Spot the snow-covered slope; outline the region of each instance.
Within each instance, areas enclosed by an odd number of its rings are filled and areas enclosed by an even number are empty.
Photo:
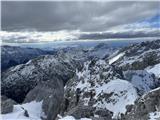
[[[33,119],[37,119],[41,120],[42,112],[40,106],[44,107],[47,111],[47,116],[54,115],[52,110],[56,111],[54,118],[59,114],[58,120],[74,120],[78,119],[83,120],[145,120],[151,120],[159,117],[160,105],[159,101],[160,95],[160,88],[159,90],[160,82],[159,80],[160,76],[160,41],[145,42],[136,44],[120,49],[113,53],[114,49],[110,49],[107,45],[101,44],[94,48],[90,49],[69,48],[61,49],[54,55],[45,55],[29,61],[28,63],[19,65],[6,70],[6,72],[2,74],[2,93],[10,98],[17,100],[27,98],[32,101],[36,99],[43,98],[42,104],[33,102],[20,105],[14,105],[14,112],[2,116],[5,117],[17,119],[18,115],[21,118],[25,118],[24,113],[25,111],[20,107],[23,107],[27,110],[30,117],[26,118],[28,120]],[[37,109],[37,111],[30,109],[30,105]],[[64,92],[63,92],[63,85],[65,85]],[[61,98],[60,96],[59,92],[61,92]],[[63,97],[63,93],[64,93],[64,100]]]
[[[153,112],[149,113],[149,120],[156,120],[160,119],[160,112]]]
[[[132,70],[130,69],[137,70],[142,70],[149,66],[152,66],[156,64],[160,63],[160,40],[155,40],[157,41],[144,42],[131,45],[120,49],[117,53],[117,50],[114,54],[115,57],[114,57],[110,59],[109,60],[110,65],[111,63],[118,66],[123,68],[123,70]]]
[[[106,94],[110,94],[109,98],[104,97],[102,100],[97,102],[94,106],[98,108],[108,109],[108,110],[113,112],[113,118],[119,118],[121,113],[125,114],[126,110],[126,106],[129,105],[134,104],[134,102],[137,98],[138,97],[136,89],[134,88],[132,84],[126,81],[127,80],[115,79],[117,80],[113,80],[108,83],[98,87],[98,88],[95,89],[96,93],[95,97],[99,97],[104,95]]]
[[[121,53],[120,53],[112,58],[110,59],[109,60],[109,64],[111,64],[115,62],[123,56],[126,54],[123,52]]]
[[[159,82],[158,79],[157,79],[152,76],[153,75],[144,70],[128,70],[130,71],[125,71],[124,74],[125,79],[132,83],[133,86],[138,90],[138,94],[142,95],[147,92],[148,92],[154,88],[156,87]]]
[[[72,98],[75,94],[77,89],[80,89],[81,93],[80,101],[86,106],[91,106],[96,108],[96,110],[95,111],[99,109],[105,110],[106,109],[112,112],[113,114],[112,118],[119,118],[121,113],[125,114],[126,110],[126,106],[134,103],[138,96],[135,88],[131,83],[126,80],[118,79],[122,77],[117,67],[117,69],[109,65],[103,60],[99,60],[94,63],[90,61],[85,63],[84,67],[82,71],[78,71],[76,72],[77,76],[77,78],[72,81],[68,82],[68,83],[65,88],[66,88],[66,95],[73,94],[73,96],[67,96]],[[72,104],[73,101],[75,101],[70,99]],[[91,93],[92,94],[94,95],[92,97]]]
[[[42,116],[44,116],[44,114],[42,110],[42,102],[40,102],[32,101],[32,102],[19,105],[14,105],[13,112],[7,114],[3,114],[1,115],[2,119],[3,120],[42,120],[41,117]]]
[[[152,73],[158,78],[160,78],[160,63],[158,64],[157,64],[153,66],[148,67],[146,68],[147,72]]]

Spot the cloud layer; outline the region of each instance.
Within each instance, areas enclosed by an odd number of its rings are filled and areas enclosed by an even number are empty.
[[[15,31],[20,31],[28,29],[37,31],[34,35],[38,35],[39,39],[42,41],[58,40],[89,39],[102,39],[113,38],[150,37],[155,37],[159,36],[159,29],[160,25],[159,20],[160,16],[158,12],[159,8],[159,1],[147,2],[135,2],[131,1],[117,2],[116,1],[110,2],[66,2],[62,1],[58,2],[42,2],[44,1],[38,2],[32,2],[34,1],[27,2],[23,1],[19,2],[14,1],[2,1],[2,30],[5,31],[1,33],[1,36],[6,39],[3,35],[11,36],[9,35],[17,34],[21,36],[18,32],[12,32]],[[28,41],[35,41],[31,37]],[[45,37],[42,36],[43,32]]]

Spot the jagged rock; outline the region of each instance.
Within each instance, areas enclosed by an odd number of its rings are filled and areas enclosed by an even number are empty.
[[[25,64],[19,65],[15,67],[13,67],[9,69],[4,73],[2,75],[2,94],[7,96],[8,97],[13,99],[18,102],[22,102],[24,99],[27,93],[32,89],[39,83],[43,81],[52,80],[58,79],[63,81],[64,83],[68,80],[74,75],[75,67],[73,67],[72,62],[74,61],[68,60],[70,61],[66,61],[66,59],[57,56],[49,55],[45,55],[47,56],[42,56],[32,60]]]
[[[15,101],[4,96],[2,96],[1,99],[1,114],[5,114],[9,113],[13,111],[13,105],[17,104],[16,103]]]
[[[50,120],[54,120],[59,112],[61,105],[61,104],[63,100],[64,93],[63,86],[63,81],[60,79],[53,79],[55,80],[50,80],[40,83],[32,90],[28,93],[26,97],[24,102],[30,102],[34,100],[37,101],[42,101],[42,107],[43,111],[45,114],[43,117],[42,115],[43,119]]]
[[[84,118],[91,118],[89,117],[94,116],[94,110],[95,108],[87,106],[86,106],[79,104],[79,105],[69,110],[66,114],[66,115],[73,116],[77,119]]]
[[[101,117],[102,118],[106,118],[106,120],[112,120],[113,112],[110,111],[106,109],[100,109],[95,111],[95,115],[97,115]]]
[[[113,120],[107,117],[91,117],[92,120]]]
[[[69,100],[69,104],[67,110],[68,111],[72,111],[73,108],[77,108],[75,107],[80,103],[84,106],[96,108],[94,110],[94,114],[98,113],[100,118],[104,118],[107,116],[108,119],[117,118],[119,118],[121,112],[124,113],[126,112],[125,106],[129,104],[133,104],[135,100],[138,96],[137,97],[137,92],[133,85],[126,80],[122,80],[118,78],[123,78],[123,74],[122,71],[115,66],[111,66],[106,63],[106,62],[102,60],[97,60],[99,61],[91,61],[84,63],[84,67],[81,71],[77,71],[75,77],[67,82],[66,86],[65,87],[65,97]],[[97,111],[101,110],[101,114]],[[110,111],[112,112],[107,112]]]
[[[150,41],[134,44],[131,45],[123,48],[115,52],[113,57],[109,58],[111,59],[123,53],[125,54],[119,58],[121,59],[116,60],[113,64],[120,67],[124,70],[142,70],[149,66],[152,66],[156,64],[160,63],[160,40],[153,40],[155,41]]]
[[[148,120],[150,117],[150,113],[158,111],[160,111],[160,88],[158,88],[156,89],[151,91],[145,95],[143,96],[135,102],[135,106],[134,104],[131,108],[127,109],[126,115],[125,116],[125,120]],[[159,118],[160,120],[160,115]]]

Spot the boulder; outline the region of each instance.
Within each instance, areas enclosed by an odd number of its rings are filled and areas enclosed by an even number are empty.
[[[9,113],[13,111],[13,105],[17,103],[15,101],[4,96],[1,96],[1,114],[5,114]]]

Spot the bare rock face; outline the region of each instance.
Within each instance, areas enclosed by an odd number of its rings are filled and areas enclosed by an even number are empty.
[[[93,116],[94,116],[94,108],[93,107],[85,106],[79,104],[79,105],[70,110],[65,114],[72,116],[73,116],[77,119],[83,118],[87,118]]]
[[[153,113],[157,113],[156,112],[160,111],[160,88],[158,88],[156,89],[151,91],[147,94],[143,96],[135,102],[135,106],[134,104],[130,109],[128,109],[125,116],[125,120],[147,120],[152,116],[149,116]],[[160,119],[160,116],[157,118]]]
[[[1,96],[1,114],[5,114],[9,113],[13,111],[13,105],[17,103],[15,101],[4,96]]]
[[[34,100],[37,101],[42,101],[42,106],[43,112],[46,114],[41,118],[48,120],[54,120],[59,112],[61,106],[61,102],[62,104],[64,94],[63,81],[58,79],[54,79],[56,80],[51,80],[39,83],[36,87],[29,92],[26,97],[24,102],[29,102]]]

